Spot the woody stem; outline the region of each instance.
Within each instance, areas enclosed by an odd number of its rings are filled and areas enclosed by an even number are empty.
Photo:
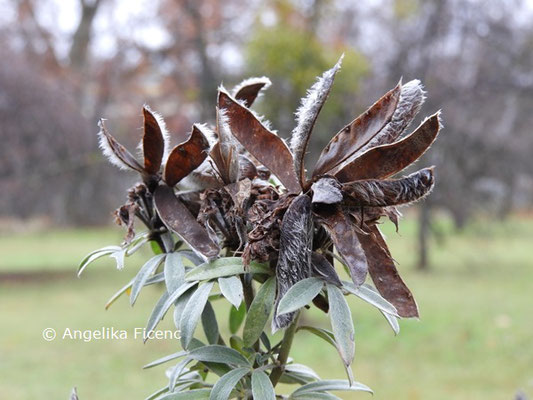
[[[288,358],[296,331],[297,329],[300,312],[297,312],[295,317],[293,321],[289,327],[285,331],[278,357],[278,366],[273,369],[270,375],[270,379],[273,386],[276,386],[284,371]]]

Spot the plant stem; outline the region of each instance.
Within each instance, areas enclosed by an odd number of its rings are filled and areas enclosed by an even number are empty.
[[[284,334],[277,361],[278,361],[278,366],[272,370],[272,372],[270,375],[270,379],[274,387],[276,386],[284,371],[292,345],[293,339],[297,329],[300,312],[297,312],[293,321],[289,327],[286,330]]]

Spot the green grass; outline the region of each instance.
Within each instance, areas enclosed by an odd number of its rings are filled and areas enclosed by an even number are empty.
[[[519,388],[533,397],[533,309],[530,290],[533,279],[533,260],[531,256],[532,220],[514,218],[505,222],[478,221],[460,234],[454,233],[445,219],[439,219],[440,243],[432,242],[432,272],[420,273],[414,270],[416,258],[415,224],[408,218],[401,224],[399,236],[388,223],[385,227],[391,249],[405,280],[413,290],[421,311],[421,321],[401,321],[401,334],[395,337],[381,315],[369,306],[354,298],[350,298],[356,330],[356,358],[353,367],[356,379],[372,387],[375,392],[374,399],[512,399]],[[89,342],[56,339],[49,343],[41,338],[42,329],[53,326],[61,335],[65,328],[94,329],[112,326],[130,332],[144,325],[161,288],[151,287],[143,291],[134,310],[123,297],[106,312],[103,308],[105,301],[140,267],[141,258],[129,260],[124,271],[116,271],[111,262],[103,260],[91,266],[81,279],[74,278],[77,262],[90,250],[121,241],[118,229],[64,231],[2,238],[0,242],[0,271],[30,271],[40,269],[58,269],[69,272],[65,277],[39,282],[0,282],[0,316],[2,320],[0,339],[0,391],[2,398],[24,399],[41,398],[66,398],[72,386],[78,386],[81,399],[122,398],[141,399],[166,383],[163,367],[142,371],[141,365],[179,349],[177,341],[150,341],[144,346],[140,340],[98,341]],[[303,332],[297,334],[292,355],[295,361],[310,364],[323,378],[344,378],[343,368],[335,351],[317,338]],[[318,311],[309,311],[302,318],[328,327],[327,317]],[[371,399],[367,393],[344,394],[338,394],[345,399]],[[227,314],[222,310],[219,324],[225,328]],[[163,320],[163,327],[171,328],[171,317]]]

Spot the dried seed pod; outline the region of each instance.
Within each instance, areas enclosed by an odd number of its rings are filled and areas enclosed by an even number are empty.
[[[267,89],[271,86],[271,82],[269,78],[265,77],[258,77],[256,78],[249,78],[243,81],[235,87],[232,91],[234,98],[243,102],[246,107],[251,107],[254,102],[259,95],[262,91]]]
[[[159,123],[157,116],[146,106],[143,107],[144,125],[144,133],[142,143],[144,162],[144,169],[146,173],[153,175],[159,173],[159,172],[165,151],[166,143],[162,128]]]
[[[282,297],[294,284],[303,279],[310,277],[312,269],[311,261],[313,230],[313,222],[311,214],[311,199],[306,195],[300,195],[294,199],[284,215],[281,226],[280,249],[276,268],[277,286],[277,295],[275,307],[275,312],[272,323],[272,327],[274,331],[288,326],[292,321],[295,315],[294,312],[281,315],[277,315],[277,307]]]
[[[364,180],[348,183],[342,185],[342,190],[348,199],[347,203],[352,202],[358,206],[382,207],[393,206],[414,202],[426,196],[432,189],[434,185],[434,177],[432,168],[426,168],[401,179],[387,180]]]

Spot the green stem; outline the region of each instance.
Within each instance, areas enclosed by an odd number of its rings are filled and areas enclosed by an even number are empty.
[[[279,365],[271,371],[273,372],[270,375],[270,379],[274,387],[276,386],[284,371],[289,355],[295,334],[297,329],[300,312],[297,312],[293,321],[289,327],[286,330],[284,334],[277,361]]]

